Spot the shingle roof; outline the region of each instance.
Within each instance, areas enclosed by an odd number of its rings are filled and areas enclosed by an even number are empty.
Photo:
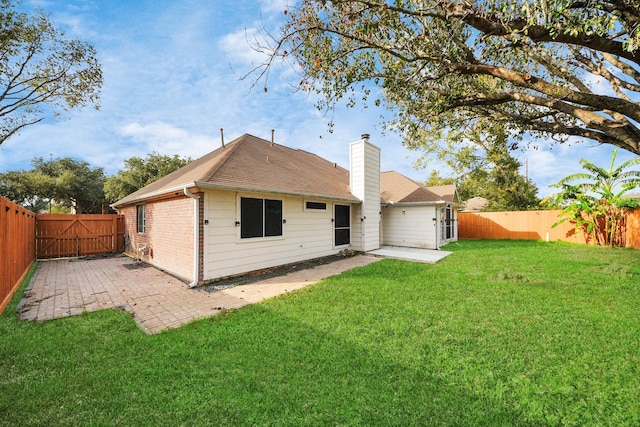
[[[230,188],[252,191],[269,192],[345,200],[360,201],[349,190],[349,171],[314,154],[301,150],[292,149],[251,135],[245,134],[229,143],[116,202],[112,206],[121,206],[141,201],[151,197],[175,191],[186,186],[192,186]]]
[[[381,184],[382,192],[381,196],[382,202],[405,203],[428,202],[433,202],[443,200],[443,197],[405,176],[395,171],[381,172]]]
[[[457,196],[457,190],[456,186],[452,184],[453,185],[433,186],[425,187],[432,192],[440,196],[440,199],[443,200],[454,203],[458,203]]]
[[[465,202],[464,209],[464,210],[471,211],[480,211],[488,204],[488,200],[487,199],[482,197],[477,196],[472,198],[471,198]]]

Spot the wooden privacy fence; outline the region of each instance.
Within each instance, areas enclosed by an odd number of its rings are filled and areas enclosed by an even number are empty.
[[[39,214],[37,217],[35,234],[36,252],[38,258],[54,258],[83,256],[119,252],[123,250],[124,228],[124,216],[113,214],[102,215],[98,214],[67,215],[63,214]]]
[[[640,249],[640,208],[636,208],[626,216],[625,220],[626,222],[626,247],[630,247]]]
[[[467,212],[460,212],[458,216],[458,234],[460,239],[520,239],[537,240],[564,241],[576,243],[588,243],[582,233],[576,233],[574,225],[568,221],[553,228],[552,225],[561,219],[559,210],[540,210],[536,211],[482,212],[477,213]],[[626,234],[625,238],[626,246],[640,249],[640,207],[627,214],[626,219]]]
[[[0,196],[0,313],[2,313],[34,262],[36,258],[35,243],[35,232],[36,214]]]

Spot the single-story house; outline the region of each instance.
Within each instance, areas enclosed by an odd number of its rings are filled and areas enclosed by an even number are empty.
[[[125,216],[125,250],[135,253],[139,258],[177,276],[190,281],[192,286],[247,272],[331,255],[347,250],[366,252],[377,249],[383,244],[437,249],[445,242],[457,239],[456,221],[457,197],[455,186],[428,189],[396,172],[380,173],[380,149],[369,141],[368,134],[350,145],[350,171],[309,152],[290,148],[246,134],[114,203],[112,207]]]
[[[457,241],[457,209],[460,203],[455,184],[451,185],[432,187],[426,187],[395,171],[381,173],[382,231],[382,241],[384,245],[437,249],[448,242]]]

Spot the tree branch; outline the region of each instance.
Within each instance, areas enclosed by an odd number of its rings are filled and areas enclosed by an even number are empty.
[[[504,21],[492,16],[487,16],[481,12],[470,2],[458,2],[438,0],[439,4],[447,11],[447,17],[461,20],[484,34],[494,36],[507,36],[517,32],[523,34],[536,43],[547,42],[552,42],[564,44],[574,44],[618,56],[640,65],[640,55],[634,51],[627,51],[623,43],[593,34],[586,34],[580,31],[575,35],[561,31],[553,35],[550,30],[540,25],[531,25],[524,19],[508,21]]]

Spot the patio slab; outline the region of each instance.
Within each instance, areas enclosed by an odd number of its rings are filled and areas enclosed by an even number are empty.
[[[184,282],[152,266],[136,264],[131,258],[124,256],[84,259],[73,259],[41,261],[18,307],[19,318],[23,320],[42,321],[71,316],[103,309],[119,308],[131,313],[138,325],[147,333],[151,334],[177,327],[197,319],[208,317],[227,309],[237,308],[299,289],[350,269],[376,262],[379,258],[363,255],[359,255],[249,284],[239,285],[228,289],[212,292],[199,288],[192,289]]]
[[[383,246],[379,249],[375,250],[366,253],[368,254],[381,257],[393,258],[428,263],[435,263],[439,261],[452,253],[453,252],[431,249],[415,248],[392,246]]]

